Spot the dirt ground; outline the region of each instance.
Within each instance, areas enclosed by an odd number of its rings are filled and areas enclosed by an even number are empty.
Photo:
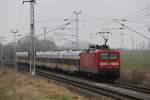
[[[72,92],[66,88],[61,85],[60,86],[55,84],[56,83],[51,82],[48,80],[37,77],[34,77],[28,74],[23,73],[15,71],[15,70],[5,68],[1,67],[0,70],[0,100],[86,100],[86,98],[77,94]]]

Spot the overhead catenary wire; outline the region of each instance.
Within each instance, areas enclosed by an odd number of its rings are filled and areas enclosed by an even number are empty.
[[[58,29],[60,29],[74,22],[75,20],[72,21],[67,23],[63,25],[57,27],[53,29],[46,32],[47,33],[53,32],[54,31]],[[43,33],[36,36],[37,37],[44,35],[43,34]]]
[[[108,25],[109,23],[108,24],[107,23],[106,24],[105,23],[100,25],[94,25],[94,26],[88,27],[84,29],[92,29],[92,28],[100,27],[102,25],[103,26],[103,25]],[[101,19],[87,19],[87,20],[101,20]],[[40,34],[36,36],[36,37],[42,36],[43,34]],[[138,14],[139,12],[142,12],[143,15],[144,9],[142,11],[138,11]],[[49,21],[59,21],[59,20],[49,20]],[[50,33],[51,31],[53,32],[53,31],[55,31],[55,29],[50,30]],[[112,24],[110,23],[110,24]],[[57,30],[57,28],[56,29]],[[46,20],[45,20],[46,21]],[[61,20],[60,20],[61,21]],[[63,20],[62,20],[63,21]],[[86,20],[85,20],[86,21]],[[38,22],[38,21],[37,21]],[[113,23],[113,22],[112,22]],[[140,22],[139,22],[140,23]],[[141,22],[142,23],[142,22]],[[59,28],[58,28],[59,29]]]
[[[89,29],[87,30],[95,28],[106,25],[109,25],[115,22],[109,22],[107,23],[99,24],[90,26],[80,30],[81,31],[85,30],[86,28],[86,30]]]
[[[135,18],[135,19],[139,17],[139,16],[142,17],[139,15],[142,15],[146,13],[147,13],[147,8],[149,10],[150,9],[150,5],[147,5],[147,6],[143,8],[136,11],[132,12],[128,14],[126,15],[128,16],[124,16],[128,18],[129,20],[130,18],[133,19]],[[131,17],[131,16],[135,16],[136,17]]]
[[[68,25],[69,25],[75,21],[75,20],[72,21],[67,23],[63,25],[57,27],[53,29],[46,32],[46,34],[54,31],[62,28]],[[21,42],[26,41],[24,40],[28,38],[31,38],[31,36],[26,36],[28,37],[24,37],[26,38],[24,39],[22,39],[19,41],[17,42]],[[40,34],[35,36],[35,37],[39,37],[45,34],[42,33]]]
[[[150,8],[150,5],[147,6],[135,12],[136,13],[137,13],[145,11],[145,9],[146,9]]]
[[[142,37],[146,39],[150,40],[150,37],[148,37],[142,34],[131,28],[127,26],[126,25],[119,22],[115,20],[114,19],[115,22],[130,30],[136,33]]]
[[[56,22],[62,22],[66,21],[65,19],[49,19],[47,20],[37,20],[34,22],[39,23],[43,23]],[[73,19],[68,19],[67,21],[68,21],[72,20]]]
[[[131,20],[126,20],[126,22],[130,22],[139,23],[145,23],[150,24],[150,22],[144,21]]]

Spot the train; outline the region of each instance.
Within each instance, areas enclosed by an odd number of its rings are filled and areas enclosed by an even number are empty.
[[[114,81],[120,78],[120,53],[118,50],[102,49],[104,48],[99,49],[91,48],[93,49],[83,50],[75,50],[57,51],[38,52],[36,52],[36,63],[35,61],[36,66],[38,66],[49,69],[57,71],[61,71],[70,73],[80,75],[87,77],[93,77],[101,79],[112,80]],[[19,64],[23,64],[28,65],[33,63],[31,62],[30,61],[30,53],[28,52],[18,52],[16,53],[17,59],[17,63]]]

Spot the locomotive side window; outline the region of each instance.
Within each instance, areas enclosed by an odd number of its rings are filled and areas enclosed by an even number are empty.
[[[101,53],[101,59],[105,60],[108,59],[109,59],[109,54],[107,53]]]

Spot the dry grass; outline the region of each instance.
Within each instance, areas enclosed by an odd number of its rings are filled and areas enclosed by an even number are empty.
[[[121,81],[122,81],[135,84],[139,85],[143,85],[147,87],[150,87],[150,69],[145,69],[147,70],[143,69],[122,69],[121,72]]]
[[[13,69],[9,69],[2,67],[0,67],[0,100],[113,100],[112,98],[104,96],[98,94],[94,94],[87,91],[82,90],[75,87],[70,86],[70,87],[62,83],[60,83],[56,81],[50,80],[46,78],[40,77],[38,76],[34,77],[30,75],[28,74],[30,73],[25,73],[17,72],[17,71]]]
[[[40,79],[39,77],[32,77],[32,76],[17,72],[15,70],[3,68],[0,68],[0,100],[85,100],[86,98],[70,91],[66,88],[65,89],[62,85],[58,86],[58,85],[53,83],[48,80],[44,79]]]

